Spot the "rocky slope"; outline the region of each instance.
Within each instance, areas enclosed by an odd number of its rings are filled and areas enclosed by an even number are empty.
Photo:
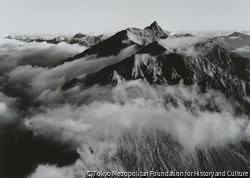
[[[167,33],[163,31],[156,21],[149,26],[143,29],[133,28],[128,28],[125,30],[120,31],[114,35],[98,44],[73,57],[66,60],[64,61],[67,62],[72,61],[90,55],[95,55],[99,58],[102,57],[112,56],[118,55],[121,50],[134,45],[136,50],[138,50],[144,46],[154,41],[158,41],[160,39],[165,39],[169,36],[168,35]]]
[[[249,104],[246,99],[250,93],[250,61],[247,59],[225,49],[216,42],[210,39],[204,42],[198,42],[193,47],[197,54],[198,55],[190,55],[183,53],[175,53],[165,47],[158,39],[168,37],[165,33],[157,28],[155,28],[160,26],[154,24],[142,30],[131,28],[119,32],[110,38],[74,57],[74,59],[82,57],[91,54],[97,54],[103,56],[113,55],[117,54],[120,49],[132,44],[138,44],[138,51],[131,56],[119,62],[104,68],[81,79],[76,78],[68,82],[63,86],[63,90],[71,88],[77,85],[86,88],[95,84],[105,85],[110,84],[115,84],[120,81],[125,80],[127,81],[137,79],[141,79],[151,84],[161,84],[174,85],[180,83],[187,85],[198,84],[204,92],[209,89],[215,89],[225,93],[226,96],[245,104],[244,112],[248,112]]]

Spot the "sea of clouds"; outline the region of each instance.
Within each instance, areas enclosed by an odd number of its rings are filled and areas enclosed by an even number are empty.
[[[0,43],[0,125],[2,131],[10,125],[17,125],[23,129],[32,131],[35,136],[41,136],[59,144],[67,145],[66,149],[77,152],[79,157],[74,164],[61,167],[53,164],[40,163],[28,177],[34,178],[49,177],[83,177],[85,171],[92,170],[110,171],[115,170],[124,171],[130,169],[148,169],[152,166],[160,164],[159,169],[164,170],[170,170],[176,168],[188,169],[191,164],[198,164],[196,159],[198,150],[203,150],[206,154],[208,150],[225,148],[231,144],[236,145],[243,141],[249,141],[250,131],[249,117],[242,115],[235,115],[234,103],[220,92],[209,90],[205,93],[201,92],[199,86],[185,86],[181,84],[175,86],[159,85],[150,85],[143,80],[127,81],[121,81],[115,86],[108,85],[106,86],[94,85],[84,90],[79,85],[67,90],[61,90],[62,86],[67,82],[75,78],[81,78],[108,65],[121,61],[135,52],[134,46],[124,49],[116,56],[111,56],[103,58],[98,58],[94,55],[89,56],[61,64],[66,59],[84,51],[86,47],[61,43],[56,45],[36,42],[29,43],[1,38]],[[170,49],[187,48],[189,53],[195,55],[192,45],[200,41],[205,41],[206,37],[187,37],[189,38],[170,39],[160,42]],[[151,155],[150,161],[145,158],[145,154]],[[167,159],[174,164],[166,164]],[[136,156],[136,162],[130,163]],[[128,163],[133,164],[131,168]]]

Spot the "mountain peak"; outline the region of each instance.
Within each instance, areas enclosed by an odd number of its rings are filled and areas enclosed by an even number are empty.
[[[154,31],[155,30],[160,30],[164,31],[162,29],[157,22],[158,21],[154,21],[151,25],[146,27],[145,29],[149,29]]]
[[[155,28],[160,27],[158,23],[156,22],[158,21],[154,21],[149,27],[150,28],[152,28],[157,27]]]
[[[86,37],[86,35],[80,32],[78,33],[77,34],[72,37],[74,38],[79,38]]]
[[[237,36],[241,34],[241,33],[234,31],[236,32],[234,32],[227,36]]]
[[[167,33],[165,32],[164,31],[159,25],[157,22],[158,21],[154,21],[151,25],[145,28],[145,29],[149,29],[153,31],[156,35],[158,38],[164,39],[168,37]]]
[[[249,36],[245,34],[240,32],[234,31],[236,32],[234,32],[227,36],[230,37],[245,37]]]

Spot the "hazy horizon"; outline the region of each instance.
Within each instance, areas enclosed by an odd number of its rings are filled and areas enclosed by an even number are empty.
[[[250,31],[250,24],[246,23],[250,14],[249,8],[250,6],[250,1],[191,1],[149,0],[123,1],[107,0],[103,1],[97,0],[90,1],[84,0],[74,0],[70,1],[64,0],[21,0],[23,1],[15,0],[10,1],[4,0],[0,0],[0,21],[1,25],[0,32],[3,33],[74,33],[78,32],[89,33],[109,33],[118,31],[130,27],[144,28],[156,20],[164,30],[175,30],[179,31],[183,30],[188,31],[196,30],[220,31],[224,30],[231,31]]]

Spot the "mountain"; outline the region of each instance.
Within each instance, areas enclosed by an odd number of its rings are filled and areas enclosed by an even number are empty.
[[[45,41],[48,43],[57,44],[61,42],[69,43],[71,40],[71,38],[69,37],[59,36],[52,39],[48,40]]]
[[[222,41],[231,49],[229,50],[235,50],[236,48],[240,48],[246,46],[250,46],[250,35],[248,35],[241,33],[237,32],[233,32],[233,33],[227,36],[217,37],[216,36],[215,40]]]
[[[90,47],[99,43],[109,37],[106,35],[102,35],[94,36],[86,35],[81,33],[77,33],[79,34],[74,35],[69,42],[69,44],[78,44],[82,46],[85,46]]]
[[[145,28],[146,29],[148,29],[154,32],[155,36],[160,39],[166,39],[168,36],[166,32],[160,27],[156,21],[154,21],[151,25]]]
[[[114,35],[107,39],[101,42],[97,45],[92,46],[92,47],[77,55],[64,61],[64,62],[68,62],[71,61],[91,55],[96,55],[98,58],[118,55],[120,51],[128,47],[133,46],[137,50],[148,44],[161,39],[165,39],[169,36],[168,35],[165,31],[163,31],[156,21],[149,26],[143,29],[133,28],[128,28],[125,30],[120,31]]]
[[[225,37],[232,39],[236,39],[238,38],[242,39],[247,37],[249,36],[239,32],[236,32],[236,31],[232,33]]]
[[[135,53],[120,62],[108,66],[96,72],[92,73],[81,79],[74,78],[73,80],[65,83],[62,89],[66,90],[78,85],[85,89],[95,84],[104,85],[114,85],[121,81],[126,81],[138,79],[142,79],[150,84],[158,84],[175,85],[181,83],[188,85],[198,84],[204,92],[210,89],[218,90],[222,92],[228,97],[241,103],[244,103],[244,108],[238,109],[248,113],[249,113],[250,105],[245,99],[250,95],[250,73],[249,69],[250,65],[250,61],[247,59],[225,49],[219,45],[214,41],[210,39],[204,42],[199,42],[194,45],[194,50],[199,54],[195,56],[191,56],[184,54],[175,53],[167,48],[156,39],[163,37],[154,35],[149,37],[144,35],[148,33],[147,28],[139,31],[145,33],[136,33],[139,29],[133,29],[133,39],[131,36],[131,28],[120,32],[108,39],[102,42],[98,45],[94,46],[77,56],[78,57],[99,52],[99,55],[117,54],[120,49],[132,44],[140,45],[140,49]],[[128,39],[127,43],[123,44],[124,39]],[[144,41],[144,43],[138,43]]]
[[[78,33],[71,38],[82,38],[88,36],[80,32]]]
[[[205,72],[208,75],[204,81],[206,82],[206,86],[214,89],[219,90],[224,93],[228,97],[232,97],[235,99],[237,98],[241,102],[250,95],[250,73],[249,69],[250,65],[250,60],[227,50],[222,47],[215,42],[209,40],[203,43],[199,43],[195,45],[197,51],[201,52],[202,56],[196,65],[201,66],[201,70]]]

